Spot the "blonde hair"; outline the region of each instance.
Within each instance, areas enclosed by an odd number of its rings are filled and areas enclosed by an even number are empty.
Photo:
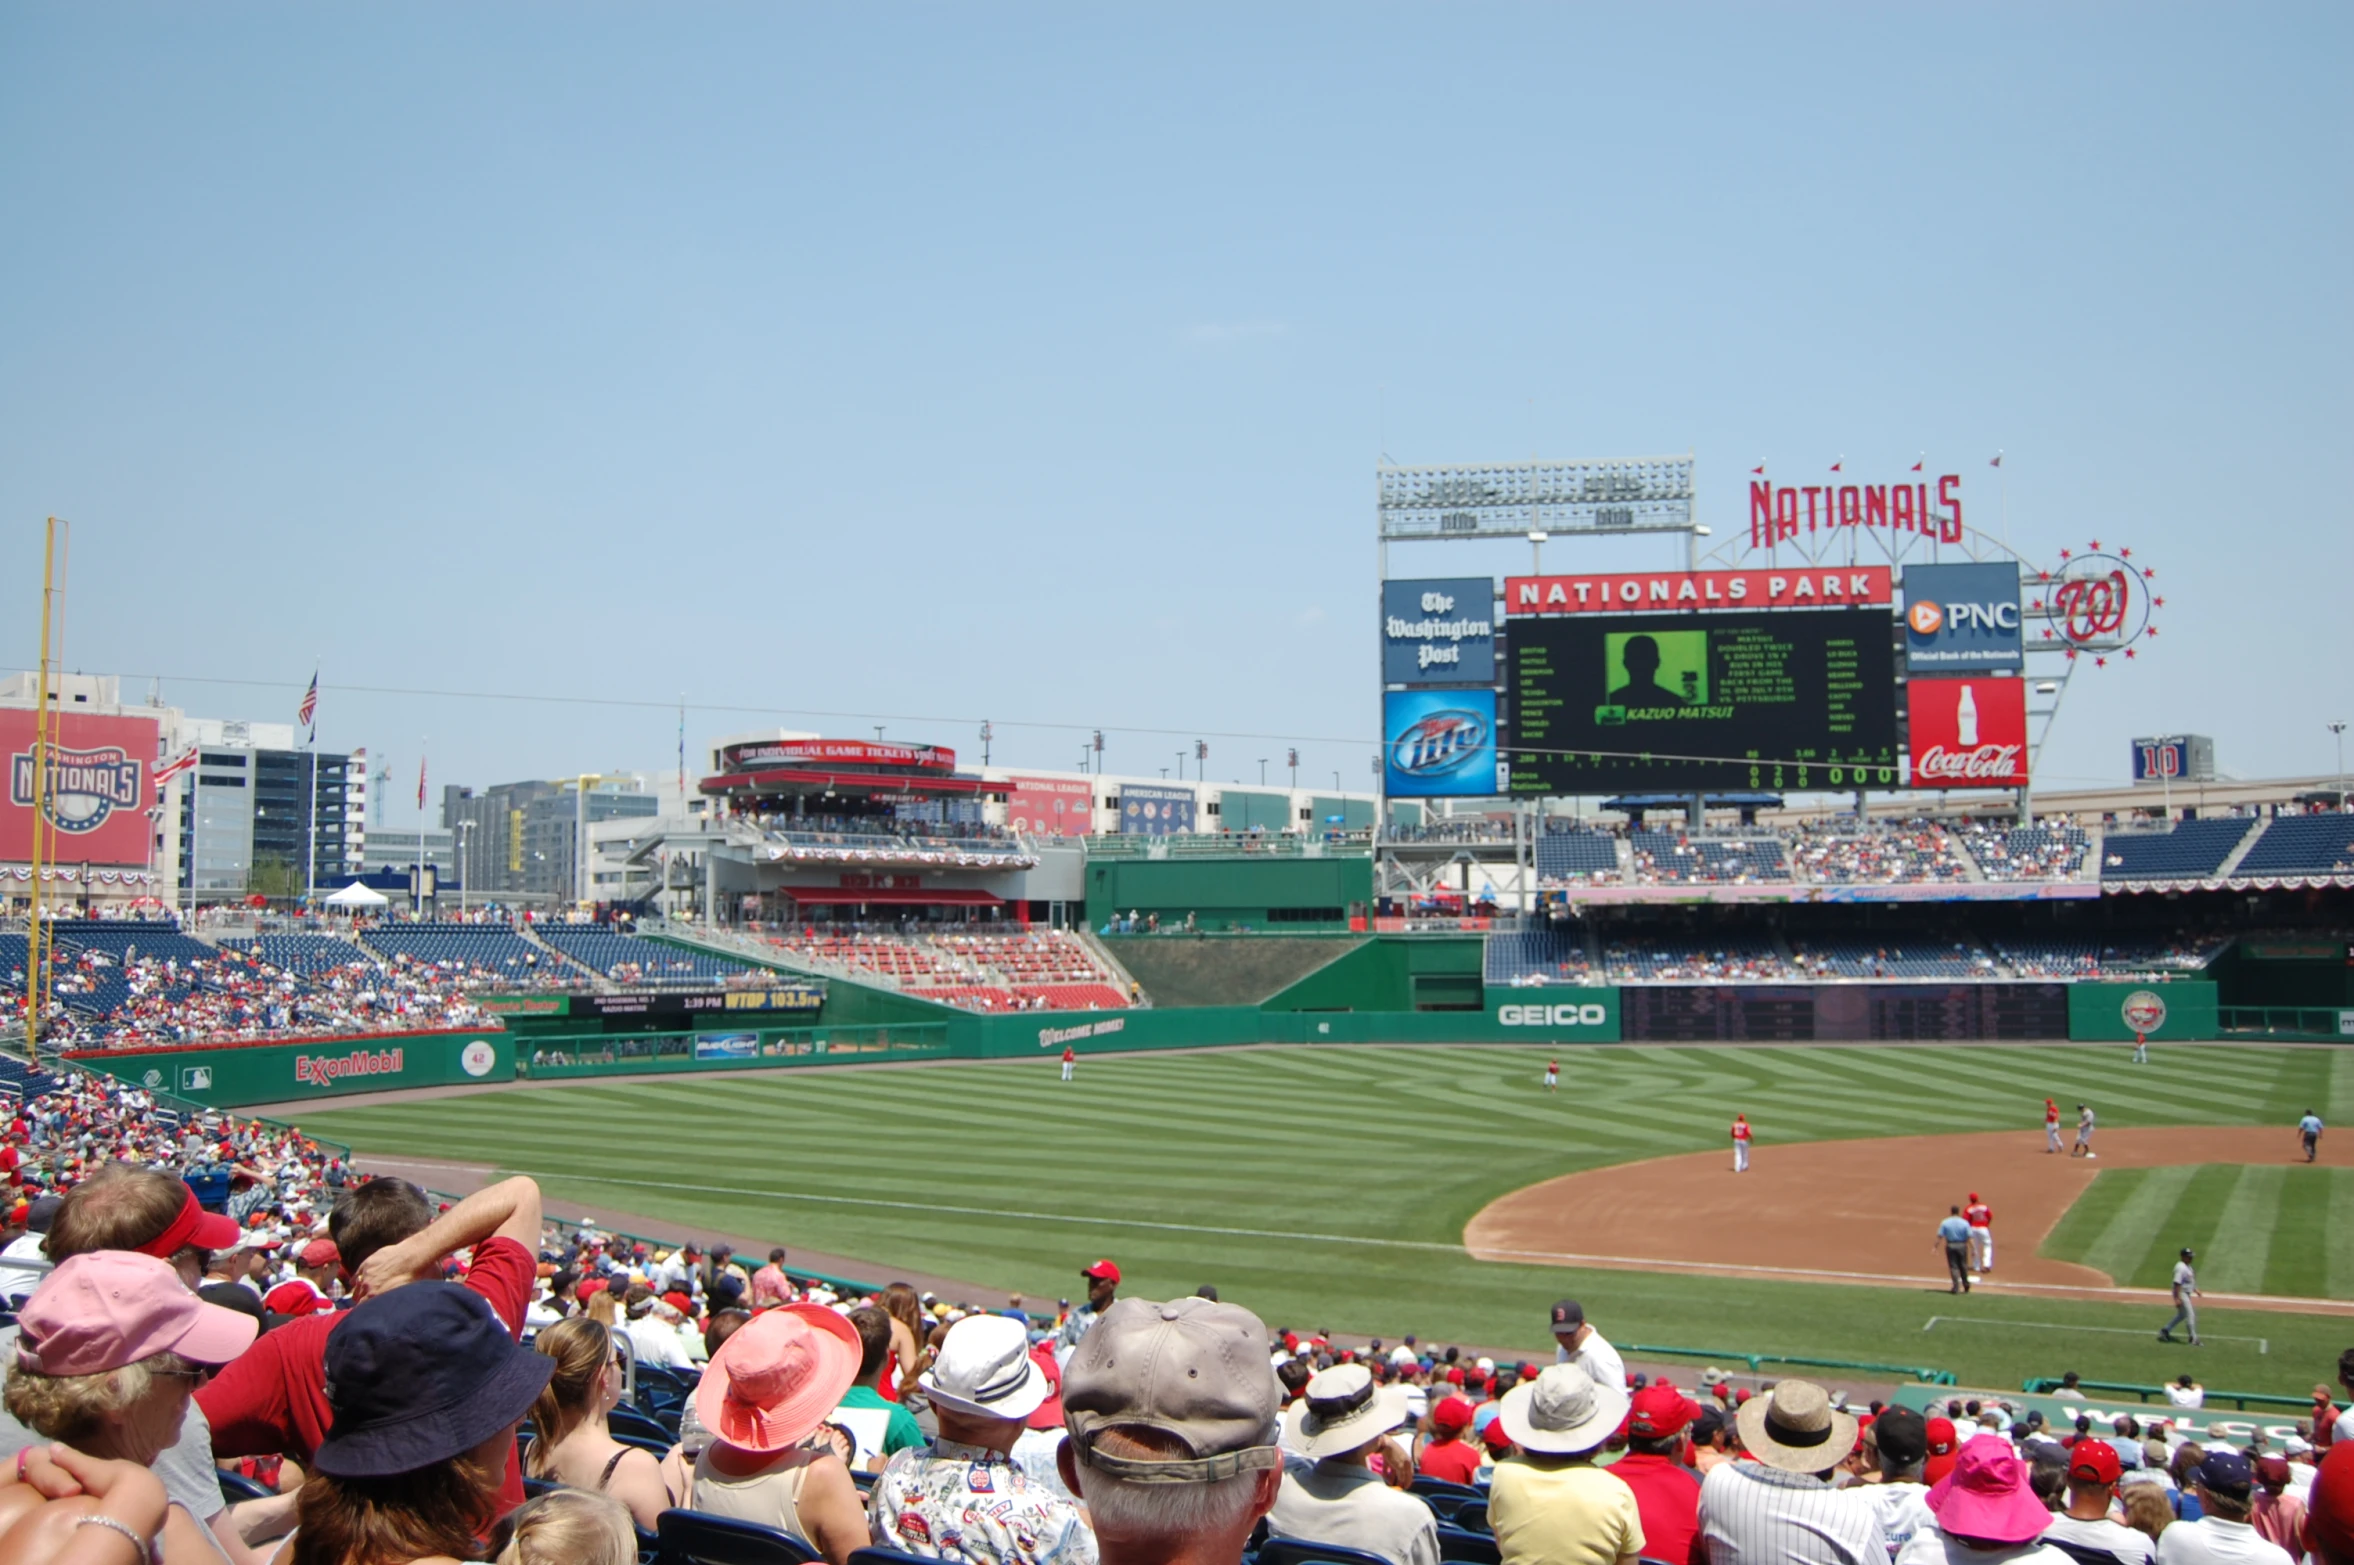
[[[610,1328],[619,1324],[620,1311],[611,1289],[607,1288],[593,1294],[584,1310],[585,1318]]]
[[[610,1329],[590,1319],[569,1318],[541,1330],[534,1339],[534,1350],[554,1360],[554,1372],[535,1400],[530,1414],[535,1433],[527,1459],[527,1473],[534,1477],[548,1477],[553,1469],[556,1446],[598,1412],[594,1404],[603,1372],[614,1351]]]
[[[514,1514],[510,1539],[497,1556],[496,1565],[635,1565],[639,1546],[630,1513],[620,1502],[605,1494],[569,1489],[550,1491],[529,1501]]]
[[[188,1372],[190,1366],[176,1354],[165,1352],[107,1371],[75,1376],[50,1376],[13,1363],[9,1368],[0,1398],[13,1418],[46,1438],[87,1450],[100,1435],[108,1417],[118,1415],[148,1395],[156,1373]]]

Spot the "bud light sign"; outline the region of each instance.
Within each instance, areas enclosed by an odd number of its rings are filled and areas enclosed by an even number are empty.
[[[1384,788],[1389,797],[1485,797],[1501,793],[1496,736],[1496,696],[1493,690],[1429,690],[1387,693],[1384,697]]]
[[[1909,787],[1937,789],[2014,787],[2028,783],[2025,683],[2021,678],[1915,679],[1906,684]]]
[[[2023,661],[2019,574],[2013,564],[1908,565],[1903,580],[1908,671],[1919,675],[2020,669]]]

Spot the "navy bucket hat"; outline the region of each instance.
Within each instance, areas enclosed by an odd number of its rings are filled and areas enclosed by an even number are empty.
[[[314,1469],[336,1478],[378,1478],[416,1471],[465,1453],[522,1419],[555,1370],[553,1359],[518,1345],[483,1297],[460,1285],[417,1281],[363,1302],[333,1328],[324,1353],[332,1426],[315,1454]]]

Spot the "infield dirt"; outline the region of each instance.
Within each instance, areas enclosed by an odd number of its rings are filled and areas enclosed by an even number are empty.
[[[2103,1169],[2209,1164],[2283,1164],[2303,1161],[2292,1130],[2261,1127],[2103,1129],[2096,1137],[2097,1161],[2047,1152],[2041,1129],[1758,1146],[1749,1173],[1733,1174],[1729,1149],[1621,1164],[1533,1184],[1491,1202],[1465,1226],[1464,1245],[1478,1259],[1887,1285],[1916,1279],[1943,1291],[1947,1278],[1934,1226],[1974,1190],[1993,1208],[1997,1266],[1980,1286],[2097,1298],[2150,1297],[2151,1290],[2119,1289],[2099,1270],[2035,1253],[2054,1226]],[[2215,1294],[2214,1302],[2328,1313],[2354,1313],[2346,1302]],[[2324,1140],[2321,1163],[2354,1167],[2354,1142]]]

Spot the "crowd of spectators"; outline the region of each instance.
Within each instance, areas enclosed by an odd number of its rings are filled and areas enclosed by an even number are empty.
[[[803,924],[767,936],[772,944],[797,959],[860,977],[883,979],[909,994],[966,1009],[986,1012],[1121,1009],[1137,1001],[1137,992],[1121,983],[1077,935],[1061,930],[1021,930],[1000,925],[925,925],[913,923],[896,930],[867,926],[850,929],[828,924]]]
[[[1860,822],[1851,816],[1818,823],[1804,823],[1790,835],[1790,860],[1799,879],[1825,884],[1955,883],[1968,878],[1967,870],[1954,853],[1952,841],[1942,826],[1926,819],[1901,822]]]
[[[0,1486],[0,1559],[180,1565],[407,1565],[428,1560],[627,1565],[653,1537],[728,1526],[792,1535],[832,1565],[871,1545],[981,1565],[1240,1560],[1258,1537],[1293,1548],[1353,1548],[1400,1565],[1476,1559],[1592,1565],[2289,1565],[2354,1565],[2354,1417],[2327,1386],[2281,1448],[2192,1438],[2184,1412],[2062,1427],[1996,1401],[1861,1405],[1805,1379],[1742,1388],[1710,1369],[1688,1386],[1634,1372],[1573,1298],[1552,1307],[1550,1361],[1510,1361],[1416,1341],[1344,1345],[1329,1332],[1273,1328],[1210,1288],[1171,1302],[1123,1299],[1114,1261],[1084,1267],[1081,1299],[1046,1310],[949,1302],[898,1283],[875,1291],[795,1271],[781,1245],[754,1257],[548,1224],[532,1180],[513,1177],[446,1204],[395,1178],[363,1179],[298,1131],[213,1114],[185,1120],[120,1082],[76,1077],[23,1102],[6,1128],[7,1207],[0,1292],[16,1315],[4,1397],[17,1471]],[[2337,1372],[2354,1404],[2354,1350]]]

